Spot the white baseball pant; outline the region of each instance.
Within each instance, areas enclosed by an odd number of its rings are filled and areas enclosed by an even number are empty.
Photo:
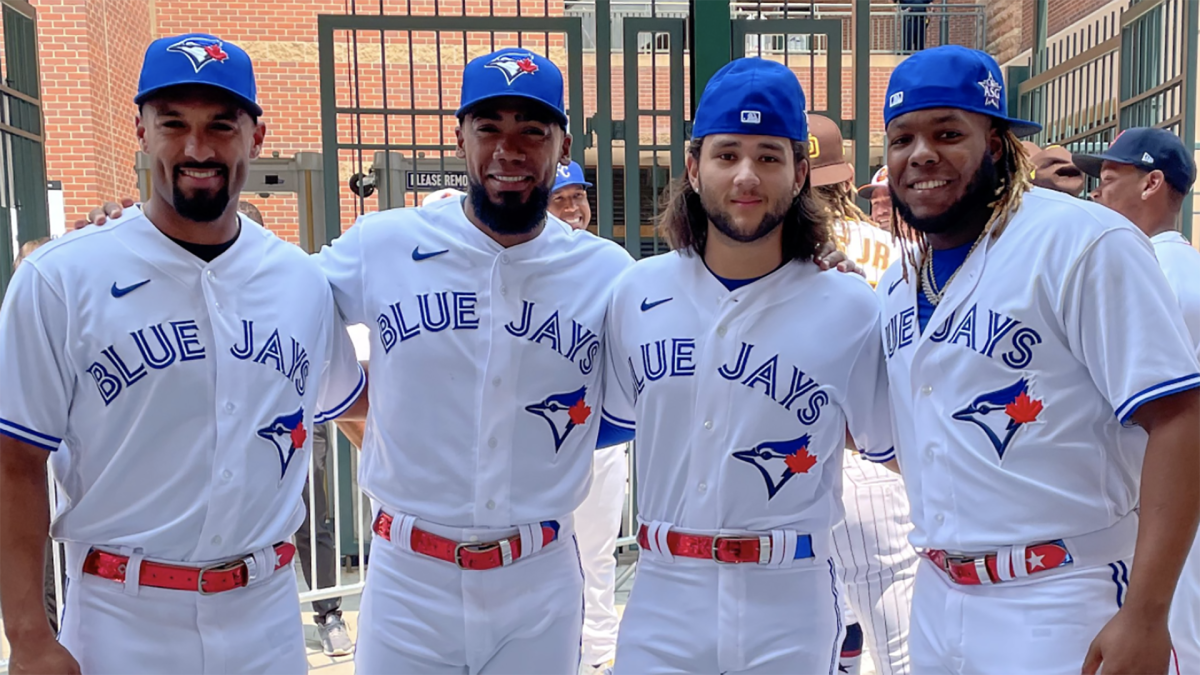
[[[569,675],[578,671],[583,607],[583,578],[570,518],[562,519],[558,538],[545,548],[506,567],[480,571],[460,570],[457,566],[406,549],[381,537],[375,537],[361,602],[354,669],[358,675]],[[518,529],[453,529],[417,520],[420,529],[457,541],[493,541],[518,534]]]
[[[1018,672],[1027,675],[1061,675],[1080,672],[1091,643],[1123,603],[1128,584],[1129,559],[1082,569],[1064,568],[1018,580],[983,586],[958,586],[926,559],[920,560],[913,601],[910,646],[912,672],[924,675],[1007,675]],[[1173,658],[1170,673],[1177,672]]]
[[[909,620],[914,582],[919,558],[907,538],[912,529],[909,504],[903,483],[898,475],[856,453],[846,452],[843,465],[843,499],[846,519],[833,528],[835,558],[847,590],[847,603],[860,623],[877,673],[881,675],[907,675],[910,671],[908,648]]]
[[[621,622],[614,675],[679,675],[691,673],[721,673],[725,675],[774,675],[780,673],[835,673],[845,628],[839,605],[837,576],[832,559],[797,561],[791,568],[768,568],[753,564],[722,565],[711,561],[677,558],[671,563],[643,549],[639,559],[637,577]]]
[[[81,671],[88,675],[120,675],[176,673],[203,674],[246,673],[302,675],[308,671],[296,577],[291,565],[277,570],[259,585],[206,596],[196,592],[132,586],[95,576],[70,572],[59,638],[80,664]]]
[[[629,446],[625,444],[596,450],[594,454],[592,483],[589,494],[575,512],[576,535],[584,577],[585,609],[582,636],[582,661],[586,666],[605,663],[615,658],[619,619],[615,604],[616,563],[614,553],[625,498],[628,475],[627,450]]]

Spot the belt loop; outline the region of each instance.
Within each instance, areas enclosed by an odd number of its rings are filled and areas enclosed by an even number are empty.
[[[1012,548],[1012,566],[1015,578],[1021,579],[1029,577],[1026,559],[1026,555],[1027,549],[1025,545],[1021,545]]]
[[[997,552],[997,560],[996,569],[998,580],[1002,582],[1010,581],[1014,580],[1013,547],[1009,546],[1001,547]]]
[[[788,530],[771,530],[771,555],[769,564],[774,567],[791,567],[794,558],[797,541],[796,532]]]
[[[521,556],[524,557],[539,552],[544,546],[544,536],[542,532],[542,527],[540,523],[533,523],[518,526],[521,546]],[[503,554],[503,544],[502,546],[502,556]],[[507,542],[507,538],[503,541]]]
[[[986,556],[981,556],[974,559],[973,565],[978,579],[981,585],[994,585],[986,565]]]
[[[407,514],[399,516],[393,516],[393,520],[390,534],[392,538],[392,543],[399,546],[403,551],[412,552],[412,532],[414,528],[416,520],[414,516]]]
[[[247,587],[254,586],[264,582],[273,576],[278,562],[278,555],[273,545],[256,551],[243,559],[247,569]]]
[[[655,521],[651,526],[650,538],[653,546],[663,562],[675,563],[675,556],[670,550],[668,535],[671,528],[671,524],[660,521]]]
[[[510,566],[513,562],[513,555],[511,543],[507,538],[499,541],[499,546],[501,554],[502,564],[501,562],[502,567]]]
[[[124,575],[125,579],[124,584],[124,594],[131,596],[138,596],[140,589],[140,570],[144,555],[143,549],[139,548],[133,549],[126,547],[120,547],[120,555],[127,556],[128,560],[123,565],[125,566]]]

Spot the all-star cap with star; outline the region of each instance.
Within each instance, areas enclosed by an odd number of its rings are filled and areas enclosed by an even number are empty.
[[[558,67],[547,58],[528,49],[507,48],[473,59],[464,69],[462,79],[461,104],[455,115],[461,120],[475,106],[489,100],[505,97],[514,97],[528,99],[542,105],[560,125],[566,128],[567,118],[564,106],[564,86],[562,74]]]
[[[233,43],[209,34],[194,33],[157,39],[146,50],[134,103],[139,105],[168,88],[191,86],[202,86],[220,89],[234,96],[243,107],[254,116],[261,116],[263,112],[256,99],[256,83],[251,59],[245,51]]]
[[[695,112],[692,137],[699,138],[715,134],[763,135],[785,138],[795,141],[808,142],[809,136],[804,92],[795,74],[783,64],[758,58],[738,58],[719,70],[708,82]]]
[[[905,59],[894,70],[889,81],[884,108],[885,128],[896,118],[907,113],[934,108],[954,108],[989,116],[1006,122],[1017,137],[1031,136],[1042,129],[1040,124],[1008,115],[1004,80],[997,61],[985,52],[955,45],[949,45],[922,50]]]

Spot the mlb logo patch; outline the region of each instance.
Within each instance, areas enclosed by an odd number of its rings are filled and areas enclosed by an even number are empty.
[[[741,123],[746,124],[761,124],[761,112],[752,110],[743,110],[741,113]]]
[[[893,94],[889,97],[889,107],[895,107],[901,105],[903,101],[904,97],[904,92],[900,91]]]

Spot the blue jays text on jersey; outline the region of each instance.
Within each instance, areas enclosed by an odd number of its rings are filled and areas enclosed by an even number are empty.
[[[194,319],[158,323],[129,333],[132,344],[112,343],[101,351],[102,361],[97,359],[87,367],[106,405],[110,404],[126,389],[149,375],[152,371],[165,369],[177,362],[205,359],[206,347],[199,337],[199,327]],[[310,363],[307,351],[295,337],[290,337],[290,350],[284,347],[277,328],[266,339],[256,345],[254,321],[242,319],[243,340],[228,349],[235,357],[272,368],[293,384],[297,395],[304,396],[310,370]]]
[[[975,351],[988,358],[998,359],[1011,369],[1018,370],[1029,367],[1034,357],[1034,348],[1043,342],[1042,336],[1032,327],[1023,325],[1021,321],[990,309],[980,309],[976,302],[964,311],[955,310],[929,335],[932,342],[960,346]],[[913,345],[919,337],[916,310],[911,306],[891,315],[883,329],[887,356],[890,360],[897,351]]]
[[[479,302],[478,294],[470,291],[447,291],[417,294],[413,301],[406,305],[403,301],[390,303],[375,319],[381,343],[386,354],[399,344],[424,334],[433,334],[448,330],[477,330],[481,324],[477,309]],[[572,318],[560,317],[560,310],[551,311],[539,307],[537,302],[523,299],[519,318],[506,323],[504,327],[508,334],[544,346],[578,366],[581,374],[590,374],[595,367],[601,344],[597,332]]]
[[[781,370],[779,353],[754,356],[755,345],[742,341],[736,358],[716,368],[716,373],[726,380],[737,382],[766,396],[789,412],[794,412],[799,422],[806,425],[814,424],[820,419],[821,408],[830,402],[829,394],[821,389],[820,383],[793,364],[784,363]],[[633,356],[626,357],[636,400],[640,396],[648,381],[656,381],[664,377],[690,377],[695,375],[696,367],[694,359],[696,348],[696,338],[665,338],[639,345],[638,351],[641,356],[640,371],[634,363]],[[802,398],[806,403],[797,405]]]

